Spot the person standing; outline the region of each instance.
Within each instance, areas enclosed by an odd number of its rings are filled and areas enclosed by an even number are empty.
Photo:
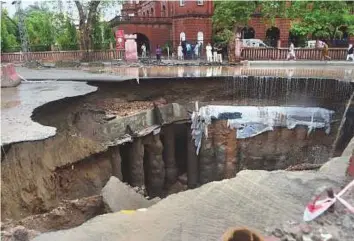
[[[183,52],[183,48],[181,44],[182,43],[180,43],[177,49],[177,52],[178,60],[183,60],[184,58]]]
[[[196,44],[194,48],[194,55],[196,59],[199,59],[199,44],[197,41]]]
[[[208,43],[206,47],[207,62],[212,62],[213,60],[212,51],[212,47],[210,43]]]
[[[214,45],[213,50],[213,60],[214,62],[218,62],[218,51],[217,53],[218,50],[216,46],[217,45]]]
[[[159,63],[161,62],[162,49],[161,49],[160,45],[157,45],[156,52],[156,56],[158,64]]]
[[[348,50],[347,53],[347,57],[346,59],[347,61],[351,59],[354,63],[354,48],[352,44],[349,44]]]
[[[295,61],[296,59],[295,52],[295,48],[293,43],[291,42],[290,44],[289,51],[287,56],[287,60],[290,60],[292,57]]]
[[[217,62],[222,63],[222,52],[223,50],[220,46],[217,50]]]
[[[322,58],[325,60],[331,60],[331,58],[328,54],[328,49],[329,49],[328,45],[326,41],[323,41],[324,44],[322,50]]]
[[[142,58],[146,58],[146,46],[144,42],[141,47],[142,54]]]

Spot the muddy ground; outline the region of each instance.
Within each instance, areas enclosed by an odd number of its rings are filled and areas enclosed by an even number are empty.
[[[274,84],[265,85],[254,80],[247,86],[241,81],[235,83],[235,79],[212,78],[201,80],[191,78],[183,80],[160,79],[156,80],[142,80],[139,85],[135,80],[112,84],[106,83],[89,83],[99,87],[97,92],[81,97],[69,98],[47,104],[35,110],[32,118],[43,125],[53,126],[57,128],[57,136],[44,140],[11,144],[6,149],[2,163],[2,220],[10,219],[19,220],[33,214],[40,214],[48,212],[59,205],[62,200],[68,200],[97,195],[110,177],[112,172],[111,158],[112,150],[105,144],[106,136],[101,130],[101,125],[107,122],[110,115],[126,116],[144,110],[153,108],[153,102],[165,104],[175,102],[182,104],[191,103],[196,101],[221,104],[244,105],[270,105],[307,103],[311,106],[325,107],[341,111],[348,94],[340,91],[333,82],[323,85],[318,90],[307,85],[306,94],[300,82],[292,87],[278,79],[274,79]],[[307,98],[298,98],[302,96]]]

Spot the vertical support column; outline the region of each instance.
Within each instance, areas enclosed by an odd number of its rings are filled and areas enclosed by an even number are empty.
[[[199,180],[200,184],[204,184],[215,180],[216,176],[216,166],[214,149],[213,140],[213,135],[214,129],[213,131],[212,125],[209,125],[208,130],[208,138],[205,138],[204,133],[203,135],[200,152],[199,163],[199,167],[200,173]]]
[[[199,168],[198,157],[196,154],[196,147],[193,139],[191,134],[192,130],[188,127],[187,144],[187,176],[188,188],[193,188],[197,187],[198,182],[199,178]]]
[[[113,176],[117,177],[119,180],[123,180],[121,168],[121,159],[120,150],[119,146],[116,146],[112,148],[111,157],[112,175]]]
[[[136,138],[138,139],[135,139],[130,150],[129,157],[130,163],[129,168],[130,166],[130,172],[131,180],[130,185],[134,187],[139,186],[137,187],[142,187],[144,184],[144,168],[143,163],[144,151],[144,147],[142,143],[142,139],[140,138]]]
[[[166,174],[166,183],[167,185],[171,185],[175,183],[177,181],[177,177],[178,173],[175,157],[175,136],[174,129],[173,125],[169,125],[164,128],[164,133],[163,154],[165,166]]]
[[[238,31],[236,34],[235,45],[235,61],[238,62],[240,61],[241,57],[241,49],[242,45],[241,38],[240,40],[241,35]]]
[[[163,147],[162,143],[160,140],[160,135],[159,134],[153,135],[146,137],[146,142],[147,162],[146,172],[147,176],[147,190],[150,197],[155,197],[161,195],[164,186],[165,178],[165,171],[164,162],[162,157]]]
[[[228,135],[227,134],[226,153],[226,160],[224,174],[224,178],[228,179],[236,176],[238,158],[237,160],[238,152],[238,143],[236,138],[237,130],[235,129],[230,129]]]

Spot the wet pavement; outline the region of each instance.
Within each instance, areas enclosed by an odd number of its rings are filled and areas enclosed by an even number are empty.
[[[97,88],[88,85],[82,82],[73,82],[77,81],[123,81],[129,79],[152,78],[177,78],[200,77],[227,76],[252,75],[253,76],[276,76],[288,78],[310,77],[323,78],[330,78],[348,81],[354,81],[354,66],[306,66],[292,66],[281,67],[259,66],[255,67],[249,66],[162,66],[140,67],[123,67],[115,66],[93,67],[81,67],[81,69],[30,69],[23,67],[17,67],[16,69],[19,74],[26,79],[33,80],[63,80],[63,82],[53,81],[29,82],[24,82],[16,88],[1,89],[2,132],[1,145],[16,142],[43,139],[55,135],[55,128],[41,125],[32,121],[31,116],[34,109],[48,102],[74,96],[81,95],[95,91]]]
[[[79,69],[72,70],[60,69],[48,69],[34,70],[22,67],[17,68],[18,73],[26,79],[33,80],[43,80],[48,79],[82,81],[123,81],[129,79],[152,78],[180,78],[203,77],[226,76],[253,75],[251,76],[276,76],[289,78],[302,77],[332,78],[349,81],[353,81],[354,77],[354,65],[333,66],[331,65],[314,65],[302,66],[293,64],[293,66],[284,66],[280,67],[274,66],[251,66],[164,66],[132,67],[113,66],[111,65],[100,67],[87,67],[83,66]]]
[[[69,97],[83,95],[91,92],[96,91],[97,87],[90,86],[85,83],[75,82],[66,82],[47,81],[43,82],[24,82],[16,88],[1,88],[1,145],[18,142],[44,139],[53,136],[56,132],[56,128],[48,126],[44,126],[36,122],[32,121],[31,117],[34,109],[49,102]]]

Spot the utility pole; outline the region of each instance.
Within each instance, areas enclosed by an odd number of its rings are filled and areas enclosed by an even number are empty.
[[[30,51],[30,49],[28,41],[28,35],[27,30],[25,24],[25,17],[24,13],[22,9],[22,4],[21,0],[17,1],[13,1],[12,4],[16,6],[16,11],[18,15],[19,19],[18,27],[19,29],[21,44],[21,48],[23,53],[31,52]]]
[[[57,0],[58,8],[58,9],[61,15],[62,13],[63,15],[63,4],[62,0]]]

